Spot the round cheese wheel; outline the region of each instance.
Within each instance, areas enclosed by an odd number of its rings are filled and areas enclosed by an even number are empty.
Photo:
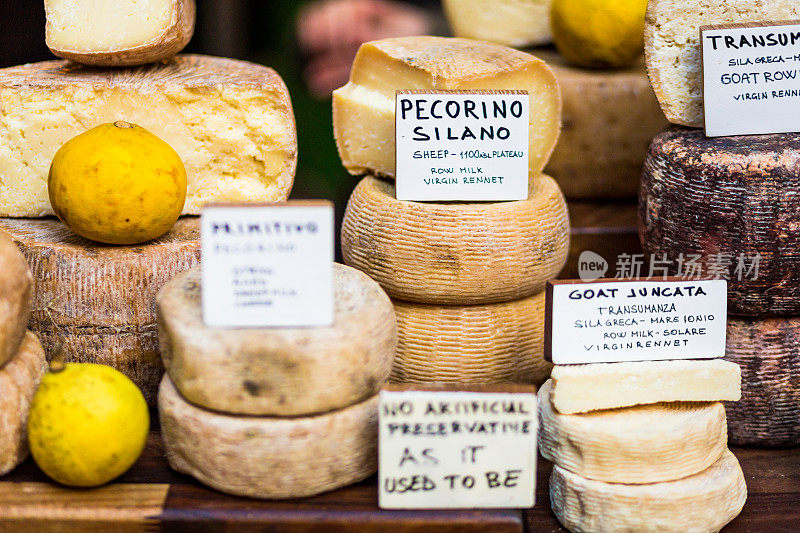
[[[562,132],[546,170],[558,183],[567,198],[576,199],[636,198],[644,162],[651,140],[668,125],[652,90],[643,63],[621,70],[599,70],[583,69],[570,65],[556,52],[535,50],[534,54],[548,63],[557,78],[562,94]]]
[[[550,399],[553,381],[547,380],[538,393],[539,447],[542,456],[563,468],[585,478],[611,483],[643,484],[675,480],[695,474],[706,469],[719,459],[727,448],[726,416],[723,404],[719,402],[683,402],[652,404],[620,409],[601,410],[582,414],[560,414],[553,409]]]
[[[678,270],[683,261],[685,274],[690,271],[689,260],[693,259],[703,277],[728,276],[728,303],[730,313],[751,316],[800,314],[800,241],[797,237],[800,221],[797,192],[800,187],[800,134],[707,138],[702,131],[674,128],[657,136],[652,143],[643,173],[640,202],[641,239],[644,251],[659,261],[666,259],[672,274],[682,275]]]
[[[550,482],[550,495],[553,512],[561,523],[571,532],[606,533],[611,531],[694,532],[716,533],[739,514],[745,503],[747,491],[743,474],[737,458],[727,449],[720,459],[704,471],[679,480],[643,485],[615,484],[586,479],[554,464]]]
[[[305,497],[328,491],[360,481],[377,471],[378,395],[348,408],[312,417],[292,418],[279,418],[224,415],[196,407],[182,398],[166,375],[159,391],[160,427],[167,457],[172,468],[192,476],[201,482],[220,491],[236,495],[268,499]]]
[[[364,274],[347,266],[335,264],[333,272],[334,302],[334,323],[331,327],[222,329],[204,326],[202,315],[201,274],[199,268],[182,274],[166,285],[158,296],[159,334],[163,361],[171,380],[187,400],[205,408],[228,413],[279,416],[298,416],[330,411],[351,405],[376,394],[389,377],[397,343],[396,323],[392,304],[379,285]]]
[[[0,228],[8,232],[22,251],[32,271],[34,281],[33,302],[29,328],[40,336],[46,353],[51,353],[56,340],[61,343],[67,361],[100,363],[109,365],[125,373],[142,391],[151,406],[155,404],[158,386],[163,370],[157,348],[155,298],[159,289],[177,274],[198,264],[200,256],[199,218],[180,218],[171,231],[159,239],[139,245],[127,246],[104,245],[87,240],[74,234],[57,219],[0,219]]]
[[[24,257],[6,232],[0,231],[0,367],[6,363],[15,356],[23,340],[30,314],[31,302],[32,276]]]
[[[800,318],[749,319],[729,317],[727,331],[727,342],[725,359],[740,364],[742,377],[742,396],[739,402],[726,402],[730,442],[739,445],[778,446],[800,446]]]
[[[368,176],[357,185],[349,201],[342,225],[342,251],[345,263],[365,272],[380,284],[392,298],[411,302],[457,305],[468,305],[506,301],[529,296],[542,290],[546,281],[556,277],[564,265],[569,249],[569,221],[566,203],[556,183],[548,175],[532,179],[530,196],[527,200],[495,203],[436,203],[400,201],[395,198],[395,184]]]
[[[15,356],[0,369],[0,475],[4,475],[18,466],[28,456],[27,431],[27,422],[30,405],[47,367],[44,351],[37,337],[32,332],[26,332]]]
[[[540,384],[546,380],[553,366],[543,359],[544,319],[544,292],[530,297],[505,303],[470,306],[443,306],[395,301],[398,329],[398,347],[391,379],[395,383],[459,382],[470,383],[520,382]]]

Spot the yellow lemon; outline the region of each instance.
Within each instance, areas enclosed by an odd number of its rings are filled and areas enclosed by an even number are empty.
[[[182,212],[187,193],[186,170],[179,156],[167,143],[139,126],[119,121],[96,127],[70,140],[59,149],[52,162],[48,182],[49,198],[55,214],[73,231],[86,238],[108,244],[133,244],[155,239],[170,230]]]
[[[38,466],[52,479],[67,486],[88,487],[102,485],[125,473],[140,456],[145,444],[149,429],[149,412],[142,393],[125,375],[105,365],[72,363],[64,364],[53,363],[50,371],[44,376],[32,402],[28,424],[28,437],[31,453]]]
[[[632,64],[643,52],[644,22],[647,0],[554,0],[551,7],[551,22],[554,42],[559,51],[567,61],[576,65],[591,68],[620,68]]]

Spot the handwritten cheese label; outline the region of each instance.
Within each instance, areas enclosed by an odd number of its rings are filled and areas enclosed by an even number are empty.
[[[332,279],[334,254],[333,241],[333,207],[329,202],[313,201],[266,205],[210,206],[203,210],[201,222],[202,240],[202,302],[204,322],[210,327],[285,327],[326,326],[333,323],[333,298]]]
[[[404,386],[390,387],[380,393],[379,432],[379,506],[385,509],[490,508],[526,508],[534,506],[537,444],[537,421],[535,388],[531,386],[509,385],[484,387],[484,391],[444,390],[403,390]]]
[[[630,281],[610,280],[586,283],[568,281],[548,283],[546,297],[545,358],[555,364],[576,364],[652,360],[720,358],[725,354],[727,311],[727,282],[723,280],[682,280],[653,281],[641,280]]]
[[[398,91],[396,99],[396,193],[399,200],[428,201],[497,201],[526,199],[528,195],[529,121],[529,97],[526,91]]]
[[[706,134],[711,137],[753,134],[800,132],[800,22],[759,23],[700,27],[703,65],[705,120]]]

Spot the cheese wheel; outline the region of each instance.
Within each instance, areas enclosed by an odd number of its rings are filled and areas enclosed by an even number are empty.
[[[24,257],[6,232],[0,230],[0,368],[15,356],[22,342],[30,315],[33,279]]]
[[[442,6],[454,36],[491,42],[514,47],[523,47],[549,44],[553,41],[550,26],[550,7],[553,0],[443,0]]]
[[[102,363],[124,372],[142,391],[150,405],[154,405],[158,386],[163,370],[158,352],[155,303],[156,294],[162,286],[176,275],[197,265],[200,257],[199,218],[180,218],[171,231],[159,239],[139,245],[117,246],[99,244],[75,235],[58,220],[0,219],[0,227],[9,233],[22,251],[33,273],[34,283],[33,302],[29,328],[39,335],[47,353],[51,352],[56,342],[61,342],[67,361]]]
[[[730,313],[751,316],[800,314],[800,241],[795,235],[800,222],[797,204],[797,191],[800,186],[800,134],[706,138],[701,131],[674,128],[656,137],[652,143],[643,174],[639,209],[642,244],[645,252],[660,260],[666,256],[672,274],[677,275],[682,256],[685,262],[694,255],[702,277],[714,277],[719,273],[728,277],[728,304]]]
[[[196,407],[183,399],[166,375],[159,390],[159,411],[161,432],[169,465],[177,471],[191,475],[201,482],[220,491],[241,496],[269,499],[305,497],[336,489],[365,479],[377,471],[378,408],[377,395],[353,406],[314,417],[292,418],[278,418],[224,415]]]
[[[653,93],[642,62],[623,70],[588,70],[569,65],[559,54],[549,51],[536,51],[537,56],[546,61],[554,73],[562,92],[562,133],[546,169],[547,173],[555,178],[567,198],[584,199],[637,198],[642,169],[650,141],[668,125]]]
[[[650,0],[646,11],[644,41],[647,67],[654,91],[668,120],[676,124],[697,127],[704,126],[702,54],[700,43],[700,27],[706,25],[720,25],[736,23],[761,23],[765,21],[783,21],[800,19],[800,4],[794,0],[702,0]]]
[[[398,347],[391,378],[393,383],[426,383],[433,382],[486,383],[519,382],[541,384],[548,378],[552,365],[543,359],[544,323],[544,292],[530,297],[505,303],[470,306],[442,306],[394,301],[398,325]]]
[[[492,43],[456,38],[418,36],[387,39],[364,43],[359,50],[353,64],[348,84],[333,92],[333,111],[334,133],[340,156],[345,167],[351,174],[373,174],[394,178],[396,165],[395,126],[395,100],[397,90],[527,90],[530,98],[529,175],[535,176],[541,173],[557,141],[560,128],[561,101],[558,86],[553,74],[544,62],[529,54]]]
[[[725,408],[721,402],[705,403],[675,402],[599,411],[576,415],[561,414],[554,410],[550,401],[552,381],[548,379],[538,392],[539,448],[542,456],[564,469],[585,478],[610,483],[643,484],[675,480],[701,472],[718,460],[727,448],[727,438]]]
[[[726,359],[738,364],[742,371],[742,398],[737,402],[726,402],[730,442],[739,445],[778,446],[800,446],[800,318],[747,319],[729,317],[727,335]]]
[[[203,322],[200,268],[181,274],[163,288],[157,300],[161,352],[169,378],[187,400],[202,407],[227,413],[280,416],[298,416],[330,411],[354,404],[376,394],[389,377],[397,343],[396,322],[391,301],[376,283],[361,272],[335,263],[333,272],[334,322],[330,327],[223,329],[206,327]]]
[[[644,485],[613,484],[586,479],[555,465],[550,480],[550,495],[552,508],[559,521],[571,532],[600,533],[628,531],[662,533],[715,533],[735,518],[743,508],[747,495],[744,476],[737,459],[729,450],[710,467],[699,473],[680,480]]]
[[[0,177],[0,216],[39,217],[53,214],[48,195],[47,178],[53,156],[66,141],[98,125],[122,120],[141,126],[167,142],[178,153],[187,170],[188,189],[183,214],[198,214],[205,204],[213,202],[269,202],[286,200],[291,189],[297,161],[296,129],[289,94],[283,81],[273,69],[247,62],[200,55],[181,55],[168,60],[128,69],[107,69],[81,66],[67,61],[48,61],[0,69]]]
[[[523,201],[488,203],[427,203],[396,200],[394,185],[373,177],[365,177],[354,190],[345,213],[342,228],[342,251],[345,263],[363,271],[378,282],[392,298],[422,303],[465,305],[505,301],[526,297],[543,290],[545,282],[556,277],[564,265],[569,251],[569,217],[566,203],[556,183],[547,175],[532,180],[529,198]]]
[[[36,336],[28,331],[24,336],[23,341],[14,357],[0,369],[0,475],[4,475],[18,466],[28,456],[27,429],[27,422],[30,405],[36,390],[47,368],[44,351]]]

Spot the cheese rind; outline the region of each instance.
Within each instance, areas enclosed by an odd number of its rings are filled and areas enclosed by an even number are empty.
[[[173,469],[191,475],[204,484],[226,493],[255,498],[273,499],[306,497],[328,491],[363,480],[377,471],[378,410],[377,395],[351,407],[317,416],[297,418],[278,418],[226,415],[201,409],[184,400],[166,375],[159,390],[159,411],[161,432],[168,461]]]
[[[27,431],[27,422],[30,405],[36,390],[47,368],[44,351],[36,336],[32,332],[27,332],[15,356],[0,369],[0,475],[4,475],[18,466],[28,456]]]
[[[187,169],[188,192],[183,214],[197,214],[208,202],[265,202],[286,200],[292,186],[297,160],[296,132],[290,99],[284,83],[272,69],[246,62],[198,55],[183,55],[154,64],[130,69],[104,69],[80,66],[66,61],[51,61],[0,69],[0,176],[0,216],[37,217],[53,214],[48,197],[47,178],[53,155],[66,141],[100,124],[122,120],[142,126],[172,146],[180,156]]]
[[[541,173],[557,141],[560,128],[561,104],[559,89],[552,72],[543,61],[529,54],[495,44],[465,39],[423,36],[395,38],[365,43],[360,48],[353,64],[349,83],[333,93],[334,132],[342,163],[351,174],[373,174],[394,178],[396,165],[395,126],[395,98],[397,90],[527,90],[530,98],[530,125],[529,176],[535,176]]]
[[[342,252],[345,263],[362,271],[377,281],[392,298],[413,302],[461,305],[484,304],[522,298],[542,291],[546,281],[555,278],[563,267],[569,251],[569,217],[566,203],[556,183],[548,175],[532,178],[529,199],[520,201],[491,203],[436,203],[397,201],[394,184],[369,176],[359,183],[349,201],[342,225]]]
[[[544,331],[544,292],[533,296],[509,302],[483,305],[461,306],[431,305],[394,301],[398,324],[398,347],[391,378],[393,383],[427,383],[431,382],[484,383],[521,382],[539,384],[547,379],[552,365],[543,359]]]
[[[550,7],[553,0],[443,0],[444,12],[455,36],[492,42],[513,47],[521,47],[543,45],[553,42],[550,26]]]
[[[135,66],[167,59],[181,51],[189,43],[194,31],[196,7],[194,0],[126,0],[111,2],[104,0],[45,0],[46,24],[46,42],[51,51],[57,56],[83,64],[101,66]]]
[[[336,264],[333,271],[334,322],[330,327],[223,329],[206,327],[203,322],[200,269],[196,269],[177,276],[160,291],[157,301],[160,345],[164,364],[172,382],[187,400],[204,408],[235,414],[286,416],[298,416],[331,411],[352,405],[376,394],[389,377],[397,343],[396,322],[391,301],[376,283],[358,270]]]
[[[548,380],[538,391],[539,447],[542,456],[563,468],[584,478],[611,483],[642,484],[676,480],[695,474],[707,468],[719,459],[727,448],[727,438],[725,408],[721,402],[696,403],[682,402],[664,403],[578,414],[562,414],[553,410],[550,400],[552,381]]]
[[[600,410],[676,401],[695,402],[738,401],[741,396],[741,373],[739,365],[719,359],[704,360],[677,360],[587,364],[583,365],[555,365],[551,373],[553,385],[550,397],[553,406],[558,413],[571,414]]]
[[[33,279],[25,258],[6,232],[0,230],[0,368],[15,356],[24,338],[31,309]]]
[[[559,521],[572,532],[601,533],[616,531],[695,533],[715,533],[737,516],[743,508],[747,495],[744,476],[737,459],[729,450],[723,456],[706,470],[681,480],[643,485],[614,484],[585,479],[555,465],[550,480],[550,494],[553,510]]]

